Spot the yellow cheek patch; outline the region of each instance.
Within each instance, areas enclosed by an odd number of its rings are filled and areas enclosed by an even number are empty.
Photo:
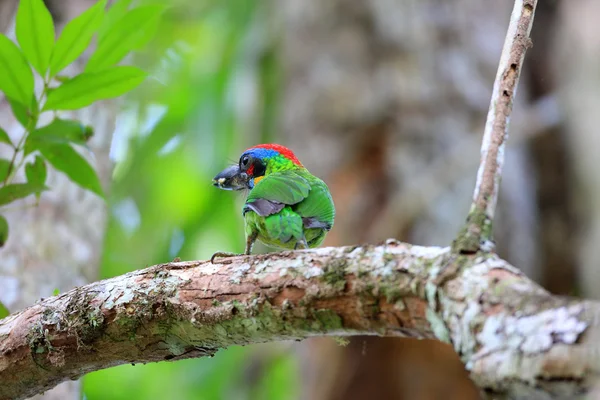
[[[259,183],[261,179],[262,180],[264,177],[265,176],[262,176],[254,178],[254,183],[255,185]]]

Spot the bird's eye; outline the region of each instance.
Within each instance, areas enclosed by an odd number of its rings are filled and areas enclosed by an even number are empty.
[[[241,165],[245,167],[248,166],[249,162],[249,157],[247,156],[243,156],[241,160]]]

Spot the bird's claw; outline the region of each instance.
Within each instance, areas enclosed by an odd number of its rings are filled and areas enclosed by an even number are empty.
[[[243,255],[243,254],[234,253],[230,252],[216,252],[211,256],[210,261],[213,265],[214,263],[214,259],[217,257],[231,257]]]
[[[294,247],[294,250],[303,249],[308,249],[309,247],[306,241],[307,240],[303,238],[303,239],[297,241]]]

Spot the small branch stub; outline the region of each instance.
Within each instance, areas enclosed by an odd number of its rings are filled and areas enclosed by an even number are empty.
[[[509,119],[512,111],[512,107],[518,84],[521,70],[527,48],[531,47],[531,41],[529,35],[532,27],[537,0],[516,0],[511,17],[495,80],[481,148],[481,160],[477,175],[477,179],[471,207],[466,224],[461,231],[453,246],[456,252],[465,253],[474,253],[480,250],[487,251],[493,250],[492,226],[498,195],[504,161],[504,153],[508,136]]]

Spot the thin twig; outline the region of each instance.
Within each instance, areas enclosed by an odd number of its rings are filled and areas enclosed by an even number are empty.
[[[481,150],[481,159],[472,203],[466,225],[461,231],[454,245],[454,250],[463,253],[472,253],[480,250],[489,251],[493,249],[492,230],[492,224],[498,196],[499,187],[504,159],[504,152],[508,135],[509,120],[523,62],[527,48],[531,47],[531,40],[529,36],[533,22],[537,0],[516,0],[512,13],[494,84],[490,106],[487,118]]]

